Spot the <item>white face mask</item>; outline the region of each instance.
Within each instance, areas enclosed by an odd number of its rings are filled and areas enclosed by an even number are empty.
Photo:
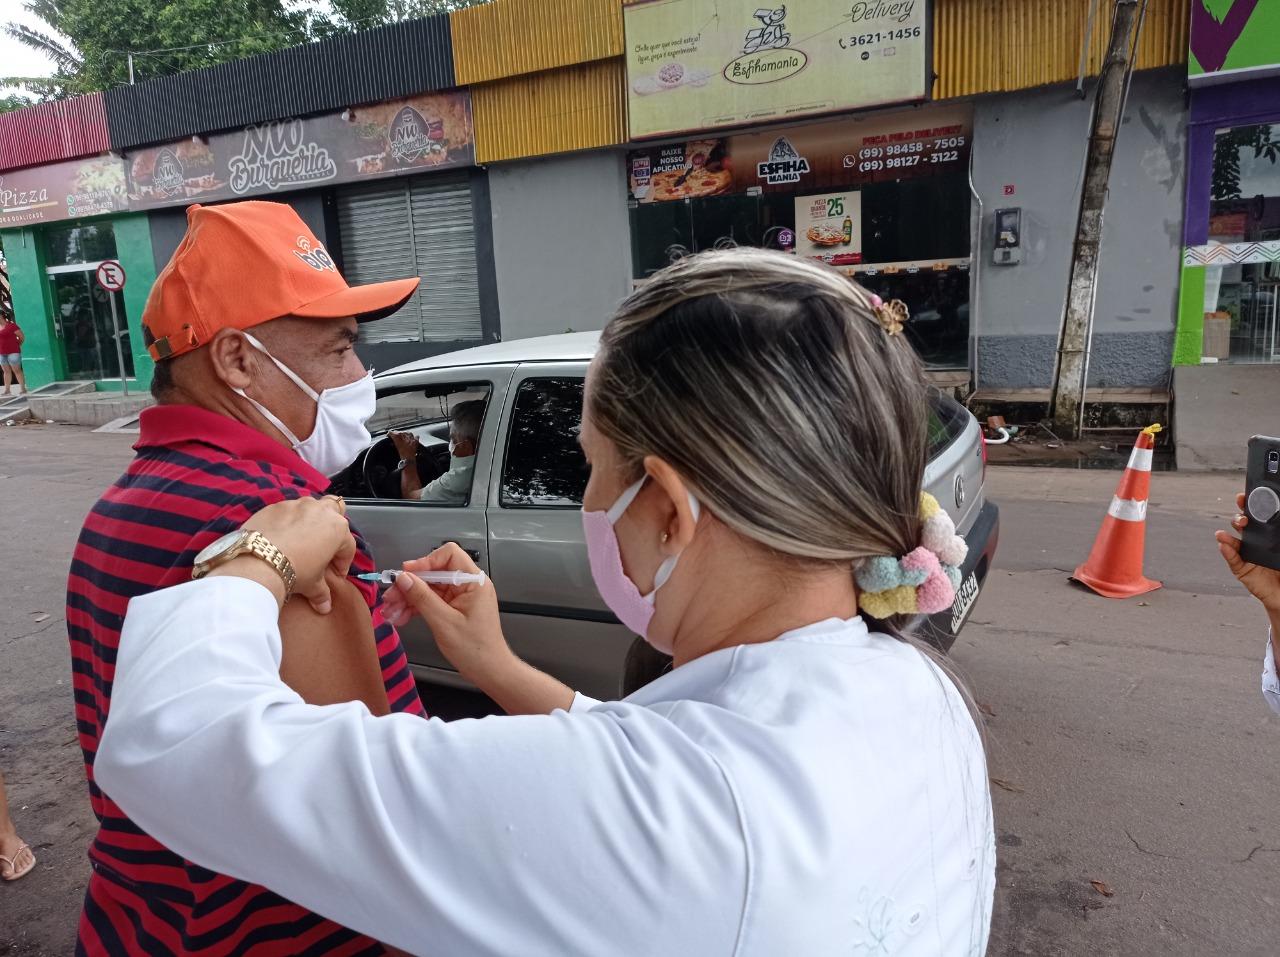
[[[249,334],[243,333],[248,342],[265,355],[302,390],[316,402],[316,423],[311,435],[300,441],[281,420],[263,405],[247,395],[242,389],[232,390],[248,401],[289,440],[294,450],[308,463],[325,476],[332,476],[348,466],[372,441],[365,424],[376,410],[376,392],[371,372],[348,384],[318,393]]]

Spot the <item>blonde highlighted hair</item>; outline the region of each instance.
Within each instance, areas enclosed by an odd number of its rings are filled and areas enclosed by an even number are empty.
[[[920,502],[927,450],[929,408],[922,362],[904,336],[892,333],[876,298],[858,284],[822,264],[777,252],[743,248],[701,253],[674,262],[627,298],[604,330],[588,396],[588,412],[595,426],[614,443],[630,480],[640,477],[644,456],[656,455],[672,465],[718,519],[737,533],[788,560],[854,568],[869,557],[906,555],[921,543]],[[879,629],[921,647],[955,680],[953,669],[905,632],[909,621],[899,616],[874,623]]]

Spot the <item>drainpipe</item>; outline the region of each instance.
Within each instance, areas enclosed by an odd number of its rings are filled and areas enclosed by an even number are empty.
[[[976,142],[971,142],[968,175],[968,184],[973,198],[977,205],[977,219],[971,238],[972,276],[972,288],[970,306],[970,333],[973,343],[973,368],[974,384],[969,400],[978,393],[980,386],[980,337],[978,333],[978,318],[980,310],[981,273],[984,261],[982,253],[982,239],[984,224],[984,207],[982,198],[975,185],[973,171]]]

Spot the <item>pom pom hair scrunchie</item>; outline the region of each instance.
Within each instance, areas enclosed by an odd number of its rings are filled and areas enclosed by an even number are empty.
[[[867,558],[854,573],[860,590],[859,605],[865,613],[879,620],[898,615],[933,614],[945,610],[953,604],[960,581],[960,568],[967,554],[967,544],[956,532],[953,521],[930,494],[921,493],[921,544],[900,559],[889,556]]]

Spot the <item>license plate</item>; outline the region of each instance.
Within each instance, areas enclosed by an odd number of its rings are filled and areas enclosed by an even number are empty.
[[[961,584],[952,607],[951,624],[952,634],[958,634],[974,604],[979,594],[979,585],[975,572],[971,572]]]

